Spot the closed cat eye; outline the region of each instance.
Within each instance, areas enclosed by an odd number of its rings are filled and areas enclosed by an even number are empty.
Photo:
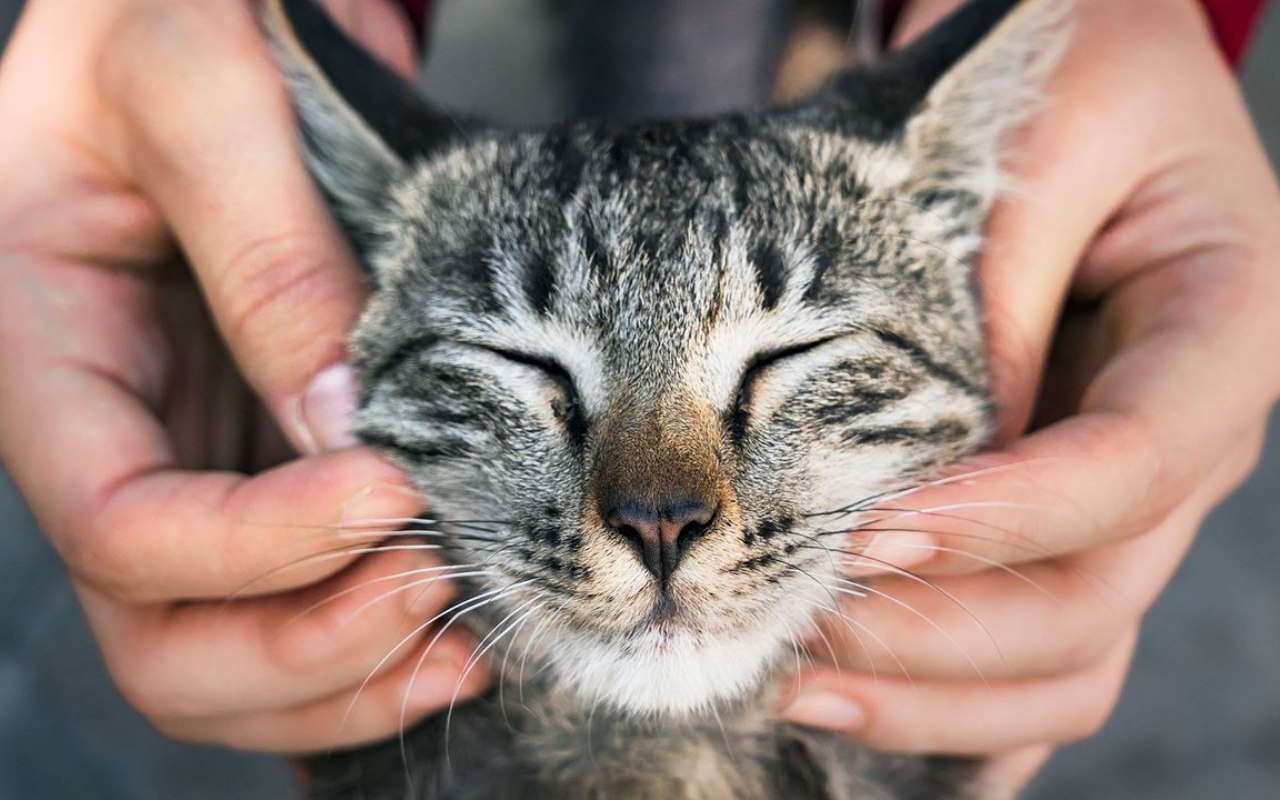
[[[307,765],[335,786],[325,797],[648,797],[965,797],[974,766],[965,761],[880,755],[838,734],[799,728],[775,713],[772,688],[816,615],[836,611],[845,554],[838,518],[977,449],[988,427],[979,306],[968,290],[1005,132],[1026,117],[1022,80],[1055,17],[1019,0],[972,0],[941,29],[870,68],[843,69],[815,94],[778,108],[689,119],[581,121],[512,130],[445,114],[346,39],[313,0],[270,0],[269,29],[291,85],[309,165],[373,280],[375,297],[352,338],[369,397],[360,414],[360,437],[396,460],[430,503],[438,529],[400,531],[440,548],[463,599],[443,614],[481,640],[468,666],[492,652],[498,691],[418,724],[385,749],[339,753]],[[1002,35],[974,46],[1017,5]]]
[[[823,338],[760,353],[753,357],[744,370],[740,382],[738,397],[739,408],[750,402],[750,388],[757,378],[768,369],[786,360],[809,353],[838,339],[837,335]]]
[[[586,420],[574,380],[568,370],[557,361],[503,348],[480,346],[480,348],[508,361],[535,369],[553,382],[561,392],[562,402],[552,402],[552,409],[556,416],[569,427],[572,434],[578,437],[585,432]]]

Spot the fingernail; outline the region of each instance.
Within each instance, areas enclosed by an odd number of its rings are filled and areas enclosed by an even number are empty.
[[[346,500],[340,508],[339,526],[342,532],[354,536],[366,533],[375,537],[381,537],[392,531],[402,528],[407,517],[420,514],[427,502],[407,485],[381,481],[367,485]]]
[[[817,691],[810,693],[803,693],[792,702],[784,711],[784,716],[791,721],[802,725],[846,732],[856,731],[865,724],[866,716],[861,706],[844,696],[827,691]]]
[[[864,546],[857,546],[850,549],[850,556],[845,565],[845,572],[852,575],[892,575],[925,562],[936,554],[936,539],[929,534],[913,531],[886,531],[878,533]]]
[[[358,443],[355,435],[357,382],[354,370],[348,364],[336,364],[325,369],[316,376],[301,397],[299,414],[301,419],[299,434],[304,452],[311,454],[350,447]]]
[[[440,640],[428,651],[411,690],[412,703],[417,706],[431,708],[443,706],[451,701],[456,690],[459,698],[469,697],[474,694],[478,683],[482,683],[487,669],[486,658],[480,657],[471,665],[466,681],[459,686],[463,670],[467,668],[475,644],[470,636],[453,636],[451,631],[450,636]]]
[[[418,619],[428,619],[440,613],[454,595],[452,582],[443,579],[449,574],[449,570],[437,571],[410,576],[412,584],[403,591],[405,610],[410,617]],[[423,559],[426,568],[431,569],[443,563],[442,561]]]

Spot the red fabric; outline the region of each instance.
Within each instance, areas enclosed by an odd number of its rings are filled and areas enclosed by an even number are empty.
[[[1257,22],[1265,0],[1202,0],[1220,45],[1232,65],[1238,65],[1246,49],[1249,37]]]
[[[1238,65],[1245,51],[1249,36],[1256,24],[1266,0],[1201,0],[1210,19],[1214,32],[1225,55],[1232,65]],[[904,4],[904,0],[885,0],[885,31],[891,31]]]

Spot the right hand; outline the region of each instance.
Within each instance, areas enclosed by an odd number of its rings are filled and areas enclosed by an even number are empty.
[[[419,665],[426,630],[413,633],[451,601],[448,580],[373,599],[434,572],[405,573],[439,565],[424,550],[380,550],[377,535],[351,539],[352,527],[366,534],[424,507],[402,474],[350,438],[355,383],[344,359],[344,341],[367,289],[300,160],[288,101],[246,0],[194,3],[177,0],[31,0],[0,68],[0,333],[0,457],[65,562],[108,667],[123,694],[163,732],[181,739],[284,752],[312,751],[377,739],[450,704],[461,679],[460,699],[484,689],[483,669],[460,676],[470,645],[460,631],[449,631]],[[328,0],[339,21],[398,70],[414,70],[413,45],[407,25],[387,0]],[[307,456],[290,461],[290,445]],[[180,250],[191,269],[175,266]]]

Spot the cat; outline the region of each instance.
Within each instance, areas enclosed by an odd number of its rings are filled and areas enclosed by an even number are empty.
[[[778,718],[773,690],[815,614],[829,613],[840,590],[841,536],[869,503],[984,446],[992,420],[979,298],[972,275],[985,221],[997,195],[1008,135],[1031,115],[1066,37],[1064,2],[972,1],[909,47],[876,65],[839,71],[814,95],[779,107],[701,119],[644,122],[572,121],[537,130],[505,130],[452,119],[348,40],[310,0],[270,0],[263,16],[291,90],[310,168],[370,277],[373,294],[350,339],[350,354],[362,381],[358,435],[401,465],[431,501],[435,541],[472,577],[449,622],[470,625],[494,660],[500,688],[383,744],[311,760],[311,793],[316,798],[539,798],[945,800],[979,796],[975,761],[878,753],[831,732],[801,728]]]

